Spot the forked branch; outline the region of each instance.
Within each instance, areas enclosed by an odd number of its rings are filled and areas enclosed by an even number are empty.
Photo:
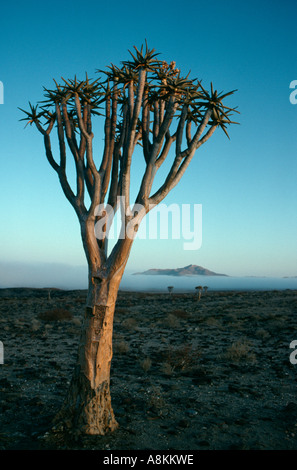
[[[123,223],[124,230],[134,214],[130,207],[131,167],[137,144],[142,149],[145,165],[143,173],[136,182],[140,186],[134,204],[141,204],[147,212],[150,206],[160,203],[179,181],[185,172],[199,147],[206,143],[218,127],[229,137],[226,127],[234,123],[230,118],[237,110],[224,104],[225,98],[233,94],[235,90],[227,93],[218,93],[211,82],[210,92],[204,88],[199,80],[183,77],[175,62],[168,63],[158,60],[155,50],[150,50],[147,45],[138,50],[135,46],[129,61],[124,61],[120,67],[111,64],[106,71],[97,71],[104,76],[92,81],[87,77],[83,80],[62,78],[62,85],[56,82],[53,90],[45,90],[45,100],[33,107],[29,102],[29,111],[25,111],[27,124],[34,124],[43,136],[46,155],[50,164],[57,173],[65,195],[74,208],[82,224],[95,225],[101,216],[96,214],[97,205],[109,204],[115,210],[119,195],[124,200]],[[94,151],[93,118],[104,119],[104,144],[100,158]],[[167,159],[172,160],[168,172],[163,182],[155,192],[151,193],[156,174]],[[68,151],[74,160],[76,172],[76,192],[71,188],[66,174]],[[57,130],[59,159],[55,158],[51,140],[51,134],[55,125]],[[106,233],[96,242],[99,252],[106,251]],[[86,209],[86,193],[89,197],[89,205]]]

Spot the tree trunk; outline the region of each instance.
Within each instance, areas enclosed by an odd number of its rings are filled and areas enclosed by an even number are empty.
[[[77,360],[69,391],[62,409],[56,418],[56,423],[62,424],[63,430],[68,429],[71,433],[80,434],[103,435],[110,431],[114,431],[118,426],[111,404],[110,387],[110,369],[112,357],[112,343],[114,311],[118,290],[124,269],[124,265],[109,279],[99,280],[89,275],[89,289]]]

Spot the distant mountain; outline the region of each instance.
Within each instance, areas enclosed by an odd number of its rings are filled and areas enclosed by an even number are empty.
[[[178,276],[191,276],[195,275],[212,276],[227,276],[226,274],[222,274],[216,273],[205,268],[200,266],[190,264],[190,265],[186,266],[182,268],[170,269],[150,269],[144,272],[134,273],[136,275],[157,275]]]

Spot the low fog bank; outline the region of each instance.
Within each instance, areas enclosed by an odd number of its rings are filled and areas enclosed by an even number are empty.
[[[213,276],[181,276],[151,275],[136,275],[130,272],[126,274],[123,278],[121,285],[121,290],[168,292],[167,286],[173,286],[173,292],[194,292],[196,286],[206,286],[212,290],[268,290],[297,289],[297,278],[283,278],[261,277],[235,277]]]
[[[5,262],[0,262],[0,288],[24,287],[37,288],[44,288],[48,287],[64,289],[86,289],[88,276],[86,266],[74,266],[56,263],[38,263],[34,264]]]
[[[135,275],[135,271],[128,270],[124,275],[120,287],[121,290],[137,291],[168,292],[167,287],[173,285],[173,292],[194,292],[196,286],[206,286],[210,289],[215,290],[250,290],[297,289],[297,278],[246,277],[199,276],[186,276],[180,277],[160,275]],[[76,289],[87,289],[88,277],[87,266],[72,266],[64,264],[52,263],[37,263],[35,264],[0,262],[0,288],[26,287],[37,288],[58,288],[67,290]]]

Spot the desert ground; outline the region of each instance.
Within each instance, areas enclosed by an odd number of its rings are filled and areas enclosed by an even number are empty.
[[[193,293],[120,292],[117,300],[114,328],[114,351],[111,374],[112,403],[119,426],[118,430],[106,436],[86,437],[74,440],[68,436],[50,433],[51,422],[61,405],[69,384],[76,357],[81,321],[84,314],[86,292],[82,290],[71,291],[39,289],[0,289],[0,339],[4,346],[4,363],[0,365],[0,448],[4,450],[41,449],[148,450],[288,450],[297,449],[297,365],[291,363],[290,356],[294,351],[289,344],[297,338],[297,290],[269,291],[203,291],[200,301]]]

